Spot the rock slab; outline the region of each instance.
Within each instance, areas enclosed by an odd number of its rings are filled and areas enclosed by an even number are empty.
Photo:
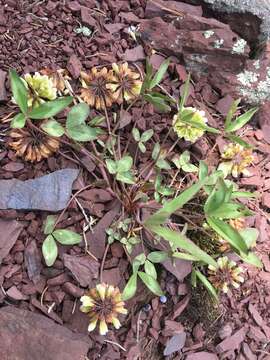
[[[56,324],[51,320],[43,316],[26,310],[22,310],[12,306],[8,306],[0,308],[0,356],[1,360],[64,360],[85,360],[89,347],[89,341],[87,337],[77,334],[62,326]]]
[[[22,181],[16,179],[8,180],[0,180],[0,209],[32,210],[58,211],[64,209],[71,195],[72,188],[72,184],[79,174],[79,170],[75,169],[62,169],[41,177],[40,178]]]

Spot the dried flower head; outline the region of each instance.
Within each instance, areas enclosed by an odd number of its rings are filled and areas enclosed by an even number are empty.
[[[223,163],[222,164],[226,166],[227,169],[229,169],[233,177],[237,177],[241,174],[248,176],[249,174],[249,170],[248,172],[247,167],[251,165],[254,159],[254,157],[251,149],[247,149],[242,146],[239,144],[230,143],[225,147],[224,151],[221,156],[221,158],[227,161]]]
[[[28,106],[30,107],[34,107],[47,100],[52,100],[56,99],[57,95],[57,89],[54,84],[52,80],[47,75],[43,75],[36,71],[34,75],[28,74],[24,75],[24,76],[23,80],[28,89]]]
[[[111,64],[114,71],[114,78],[112,83],[108,84],[106,88],[110,89],[113,93],[114,98],[117,103],[120,104],[124,101],[129,101],[139,96],[141,90],[142,82],[140,79],[140,74],[131,70],[128,66],[127,62],[119,65],[115,63]]]
[[[25,128],[23,129],[12,129],[9,135],[11,139],[9,142],[9,146],[16,151],[16,155],[23,158],[28,161],[33,162],[38,162],[45,158],[47,158],[57,151],[59,148],[59,141],[35,130]]]
[[[240,275],[243,271],[241,267],[238,267],[234,261],[231,261],[225,256],[218,258],[217,263],[217,267],[210,265],[208,267],[209,280],[216,288],[226,293],[228,292],[230,286],[232,286],[239,289],[240,283],[244,283],[244,278]]]
[[[118,288],[113,286],[102,283],[97,285],[96,288],[89,290],[85,295],[81,297],[82,306],[80,308],[81,311],[88,314],[90,318],[90,322],[88,328],[88,332],[93,331],[96,327],[98,320],[99,322],[99,331],[101,335],[106,335],[108,328],[107,324],[113,324],[116,329],[119,329],[121,325],[119,320],[117,319],[118,314],[127,314],[127,311],[124,307],[124,303],[121,299],[121,294]]]
[[[70,80],[71,79],[69,75],[68,76],[68,71],[64,69],[53,70],[48,68],[47,68],[40,70],[40,72],[43,75],[47,75],[52,82],[54,87],[55,87],[60,94],[65,94],[66,92],[66,81]]]
[[[94,67],[89,73],[81,72],[81,82],[83,87],[81,90],[81,98],[88,104],[92,107],[94,107],[98,110],[106,108],[111,107],[114,101],[113,95],[110,89],[107,88],[107,85],[111,83],[114,79],[112,70],[108,70],[104,67],[100,70]]]
[[[191,124],[181,121],[183,118],[191,120],[199,125],[205,125],[207,122],[207,118],[205,117],[205,113],[206,112],[195,109],[197,108],[187,107],[180,113],[174,116],[173,127],[174,130],[177,134],[179,138],[183,138],[187,141],[194,142],[204,134],[204,130],[195,127]]]

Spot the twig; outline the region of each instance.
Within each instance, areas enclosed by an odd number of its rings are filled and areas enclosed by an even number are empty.
[[[116,342],[109,340],[105,339],[104,342],[105,342],[115,345],[121,349],[122,350],[126,352],[127,351],[123,346]]]
[[[110,245],[108,243],[106,246],[102,260],[101,266],[100,269],[100,281],[102,284],[103,280],[103,271],[106,258]]]
[[[136,325],[137,323],[136,330],[136,342],[139,343],[140,327],[140,321],[142,310],[140,310],[138,316],[137,322]]]
[[[42,307],[43,306],[44,306],[43,302],[44,296],[47,290],[48,290],[48,286],[46,286],[43,291],[41,295],[40,302]]]

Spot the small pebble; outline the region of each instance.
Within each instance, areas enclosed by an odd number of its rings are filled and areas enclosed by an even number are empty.
[[[162,304],[165,304],[167,301],[167,297],[164,295],[162,295],[162,297],[161,295],[159,299]]]

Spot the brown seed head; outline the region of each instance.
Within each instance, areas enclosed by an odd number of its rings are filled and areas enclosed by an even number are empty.
[[[21,129],[12,129],[9,134],[10,138],[9,143],[10,148],[16,152],[16,155],[23,158],[27,161],[34,162],[38,162],[45,158],[49,157],[55,152],[59,149],[59,141],[35,130],[25,128]]]
[[[113,95],[111,91],[106,86],[111,82],[113,78],[113,74],[112,70],[108,71],[104,66],[100,71],[93,67],[89,73],[81,72],[81,80],[82,84],[81,93],[81,98],[88,104],[92,107],[94,107],[98,110],[111,107],[114,101]]]

